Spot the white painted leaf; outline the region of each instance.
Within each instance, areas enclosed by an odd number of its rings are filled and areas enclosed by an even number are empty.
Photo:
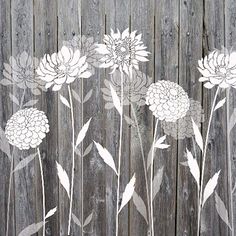
[[[84,98],[83,103],[85,103],[90,99],[92,95],[93,89],[91,89],[86,95]]]
[[[147,172],[150,166],[151,166],[152,152],[153,145],[152,145],[149,151],[147,159]],[[156,148],[154,148],[154,157],[155,159]]]
[[[188,166],[188,161],[184,161],[186,162],[180,162],[180,165],[184,166]]]
[[[69,189],[70,189],[70,185],[69,178],[66,172],[58,162],[56,162],[57,168],[57,173],[61,184],[64,188],[66,191],[69,198],[70,198]]]
[[[69,108],[70,108],[70,105],[68,101],[64,96],[60,95],[60,99],[63,104]]]
[[[35,153],[33,154],[32,154],[28,156],[18,163],[14,170],[12,171],[15,172],[19,170],[22,169],[28,165],[28,163],[29,163],[34,159],[37,154]]]
[[[9,93],[9,96],[12,101],[13,102],[17,105],[19,106],[20,104],[19,99],[18,101],[17,96],[16,98],[13,94]]]
[[[214,109],[214,111],[215,111],[224,105],[226,101],[226,97],[224,98],[217,103]]]
[[[44,224],[44,222],[40,222],[38,223],[34,223],[28,226],[20,232],[18,236],[30,236],[36,233],[41,229]]]
[[[39,99],[35,100],[31,100],[25,103],[23,106],[26,107],[35,106],[33,105],[37,104],[38,100]]]
[[[203,201],[202,206],[204,206],[204,205],[207,200],[211,195],[214,191],[217,185],[220,172],[219,170],[217,173],[215,173],[213,177],[209,179],[209,180],[205,187],[203,197]]]
[[[85,137],[87,132],[92,118],[90,118],[82,128],[79,133],[77,137],[76,143],[75,146],[76,147],[82,142]]]
[[[49,218],[50,217],[55,214],[56,210],[57,212],[57,207],[54,208],[48,211],[47,215],[46,213],[45,219]]]
[[[188,165],[191,173],[195,180],[196,180],[198,188],[199,188],[200,175],[200,171],[197,161],[193,156],[191,152],[187,149],[186,148],[187,153]]]
[[[231,116],[230,115],[229,124],[229,131],[231,131],[235,125],[236,123],[236,109],[235,107]]]
[[[135,175],[135,173],[129,182],[126,186],[124,191],[123,194],[121,204],[119,211],[120,212],[123,208],[130,200],[131,199],[134,192],[136,179]]]
[[[134,191],[133,196],[133,202],[136,207],[137,211],[142,215],[148,225],[147,212],[146,206],[143,200],[136,192],[137,191]]]
[[[154,178],[152,183],[153,187],[153,194],[152,199],[153,201],[155,197],[158,192],[159,192],[163,178],[163,174],[164,166],[163,166],[159,169],[158,169],[156,174]]]
[[[84,157],[90,153],[93,147],[93,143],[91,142],[87,148],[85,150],[83,154],[83,158]]]
[[[119,97],[118,96],[116,92],[110,83],[110,88],[113,101],[114,107],[116,108],[120,115],[122,114],[122,110]]]
[[[156,141],[155,146],[156,147],[160,144],[162,144],[166,139],[166,135],[165,135],[161,137]]]
[[[90,213],[90,214],[85,220],[83,224],[84,227],[88,225],[91,221],[93,217],[93,212]]]
[[[157,148],[162,149],[166,149],[171,145],[165,144],[157,144],[159,145],[155,146]]]
[[[192,118],[192,122],[195,138],[196,142],[200,148],[201,150],[202,152],[203,150],[203,141],[202,136],[197,125],[196,124]]]
[[[229,222],[228,212],[223,201],[221,199],[215,191],[215,204],[217,212],[222,220],[227,224],[230,229],[231,229],[231,226]]]
[[[1,127],[0,128],[0,147],[1,151],[3,151],[8,157],[10,161],[12,158],[10,150],[10,146],[5,134],[5,133]]]
[[[79,226],[80,227],[81,227],[81,223],[79,219],[72,213],[72,218],[75,224]]]
[[[126,121],[128,125],[134,126],[135,122],[128,116],[124,115],[125,121]]]
[[[76,91],[72,89],[72,94],[75,99],[76,100],[80,103],[81,103],[81,99],[79,95]]]
[[[99,153],[99,154],[105,163],[109,166],[115,171],[116,175],[118,175],[118,174],[114,161],[112,156],[106,148],[102,147],[103,146],[98,143],[94,141],[94,143]]]

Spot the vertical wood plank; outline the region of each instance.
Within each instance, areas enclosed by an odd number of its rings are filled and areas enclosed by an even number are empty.
[[[9,58],[11,55],[11,33],[9,33],[11,26],[11,16],[10,1],[0,1],[0,17],[1,15],[0,24],[0,43],[1,41],[0,50],[0,80],[4,79],[3,71],[4,67],[4,62],[8,62]],[[6,231],[7,223],[7,211],[9,182],[10,164],[11,166],[10,160],[2,151],[0,154],[0,187],[2,190],[0,194],[0,207],[1,211],[0,220],[2,226],[0,228],[0,235],[5,235]],[[12,103],[9,97],[9,93],[12,92],[12,87],[0,86],[0,92],[1,96],[0,97],[0,120],[1,128],[4,130],[7,121],[12,114]],[[11,195],[10,203],[9,228],[9,235],[15,235],[15,230],[14,207],[14,194],[12,190]]]
[[[189,98],[201,103],[202,97],[202,85],[198,80],[200,76],[197,67],[198,60],[202,57],[202,44],[203,22],[203,1],[192,1],[180,0],[180,12],[179,53],[179,83],[188,94]],[[197,235],[197,228],[198,198],[198,191],[196,182],[190,173],[189,168],[182,165],[179,163],[186,161],[186,148],[188,148],[200,164],[201,153],[193,138],[186,138],[178,141],[178,175],[177,182],[178,180],[177,211],[177,227],[176,235]],[[181,124],[181,126],[192,126],[191,122],[185,124]],[[197,116],[192,118],[197,122]],[[201,117],[201,111],[200,109],[195,112],[200,112]]]
[[[106,14],[106,34],[110,34],[112,28],[116,32],[118,28],[122,32],[126,29],[130,27],[130,12],[131,10],[130,1],[124,0],[119,1],[113,0],[105,0],[106,4],[105,8]],[[107,110],[105,118],[106,122],[106,136],[105,145],[111,152],[115,160],[116,166],[118,166],[119,135],[120,117],[115,109],[110,109],[112,110]],[[107,187],[106,185],[107,190],[106,209],[107,219],[111,219],[107,223],[107,235],[115,235],[115,226],[116,201],[117,179],[113,172],[107,171],[106,177]],[[123,119],[123,126],[122,149],[121,161],[120,192],[120,200],[125,187],[130,179],[131,174],[130,171],[130,132],[129,125]],[[124,236],[129,234],[129,222],[130,218],[129,211],[129,207],[127,206],[123,208],[119,215],[119,235]],[[130,111],[128,106],[124,106],[123,111],[124,115],[128,116],[130,115]],[[109,67],[106,74],[106,79],[109,80],[111,75],[109,75],[110,71]],[[120,76],[118,72],[117,74],[112,76]]]
[[[162,80],[169,80],[174,82],[178,82],[178,55],[179,33],[179,1],[162,0],[160,1],[156,1],[155,10],[155,81]],[[176,208],[177,184],[176,179],[177,181],[177,141],[168,137],[166,141],[170,146],[169,150],[157,151],[154,164],[154,173],[164,165],[162,186],[155,199],[154,206],[154,225],[155,231],[162,235],[175,235],[177,209]],[[163,133],[160,128],[158,132],[158,137],[162,136]]]
[[[81,9],[80,2],[75,0],[71,1],[58,0],[58,51],[62,46],[64,40],[70,40],[75,35],[80,35],[81,31]],[[70,109],[63,104],[61,102],[58,97],[58,138],[59,162],[66,171],[71,182],[72,154],[72,137],[71,118]],[[74,190],[74,194],[72,210],[73,214],[80,218],[81,212],[82,211],[81,206],[82,196],[81,183],[81,179],[80,172],[82,168],[81,163],[81,159],[75,154],[75,167]],[[67,195],[64,189],[60,185],[59,190],[59,199],[60,207],[59,205],[60,217],[59,223],[60,227],[60,235],[67,235],[68,220],[69,214],[69,200]],[[73,99],[75,126],[75,135],[78,134],[81,127],[81,106]],[[74,224],[72,219],[71,228],[71,235],[81,235],[80,228]],[[69,96],[66,83],[58,93],[64,96],[69,102]],[[80,94],[80,82],[76,80],[69,86],[73,89]]]
[[[25,227],[31,224],[36,222],[36,204],[35,193],[36,189],[35,182],[35,169],[31,162],[31,165],[29,165],[20,171],[14,174],[15,188],[15,227],[17,236]],[[33,2],[26,1],[12,0],[11,3],[12,29],[12,56],[16,57],[24,51],[26,51],[29,56],[33,57]],[[15,148],[14,156],[14,160],[15,164],[19,163],[23,159],[30,153],[35,152],[35,150],[19,151],[19,149]],[[14,85],[14,95],[20,100],[24,93],[23,90],[18,88],[17,85]],[[26,89],[24,98],[24,102],[31,100],[34,97],[29,89]],[[14,104],[13,109],[14,113],[19,110],[18,106]]]
[[[220,176],[216,190],[228,209],[228,184],[227,161],[227,144],[226,105],[214,113],[211,128],[207,154],[206,159],[206,171],[204,177],[204,186],[212,175],[220,169],[221,169]],[[203,35],[204,37],[203,43],[204,56],[216,48],[219,49],[224,45],[225,32],[224,21],[224,1],[205,1],[204,8],[204,29]],[[203,209],[202,226],[205,231],[201,235],[229,235],[229,230],[223,221],[219,217],[215,209],[214,194],[208,201]],[[216,88],[209,90],[205,88],[203,90],[203,102],[206,120],[203,126],[203,133],[205,138],[211,107],[213,99],[215,94]],[[226,96],[225,90],[222,90],[218,97],[218,101]]]
[[[50,131],[47,135],[45,141],[40,145],[40,149],[43,160],[43,168],[45,183],[46,214],[51,209],[59,205],[58,196],[58,180],[57,176],[56,163],[58,155],[58,138],[57,101],[57,94],[49,89],[47,92],[42,92],[41,96],[38,96],[39,101],[36,106],[41,110],[45,112],[48,118],[50,127]],[[34,2],[34,49],[35,57],[40,60],[46,53],[51,54],[57,51],[57,1],[55,0],[51,1],[45,0]],[[41,180],[37,162],[36,161],[37,174],[38,178],[36,195],[37,203],[37,222],[42,221],[42,197]],[[46,235],[59,235],[59,221],[58,223],[59,216],[58,211],[49,221],[46,226]],[[50,3],[50,9],[48,7]]]
[[[131,0],[131,31],[137,30],[137,34],[142,34],[142,40],[147,47],[147,51],[151,53],[148,57],[149,61],[147,62],[139,62],[140,71],[146,75],[151,77],[150,82],[147,77],[141,78],[147,81],[142,81],[143,85],[145,83],[144,87],[148,88],[149,84],[154,82],[154,67],[153,69],[154,61],[154,9],[155,1],[151,0],[146,1],[138,0]],[[131,142],[130,147],[131,169],[131,173],[136,173],[136,187],[135,189],[138,195],[144,200],[148,214],[149,211],[147,201],[151,202],[147,198],[146,182],[145,179],[144,167],[142,159],[142,154],[138,132],[136,124],[135,126],[131,126],[131,134],[130,138]],[[142,141],[145,164],[146,168],[147,158],[150,149],[153,137],[153,117],[147,106],[143,106],[139,107],[134,102],[131,106],[131,116],[134,121],[136,115],[138,123],[141,137]],[[135,206],[132,204],[130,215],[130,235],[148,235],[150,224],[148,228],[148,226],[144,219],[137,210]],[[150,186],[150,180],[147,173],[148,186],[148,190]],[[145,89],[140,87],[138,93],[140,93]],[[138,79],[134,77],[134,81],[138,84]],[[133,107],[134,109],[135,115],[134,115],[132,111]]]
[[[105,202],[106,194],[106,173],[104,164],[95,147],[94,147],[88,156],[84,157],[83,162],[83,222],[92,211],[93,213],[93,218],[91,223],[83,229],[86,232],[92,232],[93,235],[106,235],[106,228],[108,225],[109,220],[105,210],[106,206]],[[90,124],[89,130],[83,143],[84,151],[93,140],[100,143],[105,146],[106,146],[102,139],[105,139],[105,125],[103,113],[103,101],[101,92],[101,88],[104,78],[104,69],[95,69],[94,75],[87,79],[83,79],[83,99],[91,89],[93,90],[91,98],[83,104],[83,123],[87,122],[91,116],[92,120]],[[105,30],[105,0],[82,0],[82,33],[86,38],[93,37],[95,41],[100,43],[102,41]],[[111,233],[112,236],[115,233]]]
[[[235,143],[234,141],[236,136],[236,132],[235,127],[230,130],[230,120],[236,106],[236,98],[235,91],[232,87],[227,93],[227,139],[228,151],[227,149],[228,155],[228,170],[229,182],[228,180],[229,187],[228,194],[230,201],[228,205],[228,209],[230,221],[233,229],[231,235],[235,234],[236,226],[236,203],[235,205],[236,200],[235,191],[233,190],[236,182],[236,174]],[[236,22],[236,2],[233,0],[225,0],[225,45],[228,50],[235,50]]]

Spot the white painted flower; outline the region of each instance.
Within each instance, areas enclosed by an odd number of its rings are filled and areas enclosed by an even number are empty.
[[[221,50],[223,51],[215,50],[213,51],[202,59],[198,61],[198,69],[202,75],[202,77],[198,80],[201,82],[206,82],[203,86],[209,89],[210,89],[216,85],[217,85],[222,88],[225,88],[232,87],[236,88],[236,52],[233,52],[235,51],[229,53],[226,49]]]
[[[39,145],[45,137],[49,130],[48,120],[44,112],[40,111],[35,108],[29,108],[18,111],[14,114],[8,121],[6,125],[5,132],[7,138],[10,144],[11,144],[17,147],[21,150],[24,149],[35,148],[39,146]]]
[[[154,83],[148,88],[146,100],[146,104],[149,105],[149,109],[153,112],[153,114],[156,118],[160,120],[164,120],[170,122],[174,122],[179,119],[185,116],[190,106],[190,102],[187,93],[184,91],[182,87],[177,84],[173,82],[162,80],[155,83]]]
[[[125,74],[124,76],[123,83],[123,106],[130,105],[131,103],[135,103],[137,105],[141,106],[145,105],[145,100],[147,89],[150,85],[152,81],[152,78],[139,71],[133,69],[132,74],[132,78]],[[120,99],[121,95],[120,72],[119,70],[118,70],[112,74],[110,80],[106,79],[104,80],[105,88],[102,88],[103,96],[104,100],[108,102],[105,104],[105,108],[110,109],[114,107],[113,101],[110,89],[111,84]]]
[[[185,116],[179,119],[175,122],[172,122],[162,121],[162,127],[166,135],[170,135],[174,138],[177,139],[191,138],[194,134],[192,123],[192,118],[193,118],[196,125],[200,128],[201,122],[204,122],[204,111],[202,108],[201,103],[192,99],[190,99],[190,107]]]
[[[39,76],[39,78],[46,82],[46,88],[52,87],[52,91],[57,91],[61,89],[61,88],[64,83],[68,84],[73,83],[75,79],[82,78],[88,78],[91,76],[91,72],[88,71],[88,64],[86,61],[86,56],[80,57],[80,51],[76,50],[75,52],[70,48],[63,46],[59,52],[51,55],[46,54],[41,61],[37,70],[36,71]]]
[[[13,85],[13,84],[22,89],[26,89],[27,88],[31,90],[31,92],[35,95],[39,95],[41,94],[41,90],[45,90],[45,82],[41,80],[38,79],[35,73],[35,68],[37,68],[39,61],[36,57],[32,57],[25,51],[22,52],[15,57],[11,56],[9,60],[9,63],[4,63],[4,67],[3,72],[4,77],[0,82],[3,85]]]
[[[132,68],[139,69],[138,62],[144,62],[148,61],[147,57],[149,53],[145,50],[146,48],[141,40],[141,34],[136,35],[136,31],[129,33],[129,29],[127,29],[121,33],[118,29],[116,34],[111,29],[111,35],[105,35],[103,40],[105,44],[98,44],[97,50],[100,54],[104,55],[101,59],[102,65],[101,63],[100,67],[105,68],[111,68],[113,73],[117,68],[129,75],[129,72]]]

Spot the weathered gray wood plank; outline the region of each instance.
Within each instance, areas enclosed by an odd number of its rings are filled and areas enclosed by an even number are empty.
[[[202,56],[203,9],[203,1],[190,1],[180,0],[180,9],[179,54],[179,83],[188,94],[189,98],[201,103],[202,93],[202,85],[198,80],[200,76],[197,67],[197,62]],[[195,139],[186,137],[184,140],[178,140],[178,176],[177,180],[178,184],[177,193],[177,204],[176,235],[197,235],[197,226],[198,200],[198,191],[196,183],[190,172],[189,168],[180,164],[182,162],[186,161],[186,148],[188,148],[200,164],[201,153],[200,150],[196,144]],[[198,123],[198,116],[193,114],[192,112],[194,121]],[[190,123],[186,123],[186,129],[189,129],[188,125],[192,126],[190,119]],[[201,113],[200,109],[195,111]],[[181,128],[178,133],[182,133]]]
[[[81,26],[80,2],[75,0],[71,1],[64,1],[58,0],[58,51],[62,46],[64,40],[70,40],[75,35],[80,35],[81,29],[80,24]],[[58,97],[58,132],[59,162],[63,167],[66,171],[69,177],[71,183],[72,155],[72,139],[71,116],[70,109],[63,104],[61,102]],[[76,216],[80,218],[81,214],[81,204],[82,198],[81,179],[80,172],[82,168],[81,165],[81,159],[75,154],[75,167],[74,190],[74,195],[73,202],[72,211]],[[59,208],[60,214],[60,219],[59,223],[60,227],[60,235],[67,235],[67,231],[69,214],[69,200],[67,195],[64,189],[60,185],[59,190],[59,200],[60,204]],[[73,99],[73,107],[75,123],[75,136],[81,128],[81,106]],[[71,228],[71,235],[81,235],[80,228],[74,224],[72,219]],[[64,96],[69,102],[69,95],[67,85],[64,85],[58,93]],[[71,90],[73,89],[80,94],[80,85],[79,81],[75,80],[73,84],[70,84]]]
[[[151,53],[148,57],[149,61],[147,62],[139,62],[140,71],[146,75],[151,77],[150,83],[149,82],[147,77],[143,77],[142,80],[146,80],[146,84],[143,86],[148,87],[152,81],[154,83],[154,72],[153,68],[154,62],[154,9],[155,1],[151,0],[145,1],[139,0],[141,1],[131,0],[131,31],[137,30],[137,34],[142,34],[142,40],[147,47],[147,51]],[[150,208],[148,210],[148,205],[147,201],[151,202],[147,195],[145,176],[142,154],[138,132],[137,125],[133,125],[135,126],[131,126],[131,134],[130,139],[132,140],[130,146],[130,151],[131,173],[136,173],[137,180],[135,189],[138,195],[144,200],[146,207],[148,216]],[[132,119],[135,121],[135,115],[137,118],[141,137],[142,141],[144,157],[145,169],[147,169],[147,159],[148,155],[151,145],[152,141],[153,125],[153,116],[146,105],[139,107],[134,102],[131,106],[131,111],[130,111]],[[147,235],[151,225],[148,221],[148,226],[144,219],[137,210],[135,206],[132,203],[130,214],[130,235]],[[150,179],[147,172],[148,190],[148,194],[150,187]],[[139,84],[140,81],[136,78],[134,78],[135,83]],[[143,88],[139,87],[136,91],[141,92]],[[135,114],[132,113],[134,109]]]
[[[216,190],[228,209],[228,185],[227,162],[227,145],[226,106],[225,106],[214,113],[210,133],[208,148],[206,159],[206,171],[204,177],[204,185],[206,184],[208,179],[216,172],[220,169],[222,169]],[[215,48],[220,49],[224,42],[224,2],[222,1],[205,1],[204,8],[204,30],[203,34],[204,38],[203,51],[205,56],[206,55]],[[215,206],[214,196],[212,196],[205,205],[203,212],[203,218],[202,227],[207,229],[202,235],[229,235],[230,231],[223,221],[219,217],[216,211]],[[205,137],[212,103],[216,90],[215,88],[209,90],[205,88],[203,90],[203,105],[204,107],[206,120],[203,126],[203,137]],[[226,96],[225,89],[219,94],[217,102],[218,101]]]
[[[45,141],[40,146],[43,162],[43,167],[45,183],[46,214],[51,209],[59,205],[58,196],[58,182],[56,166],[56,162],[58,155],[58,141],[57,136],[58,136],[57,107],[57,93],[53,92],[49,89],[46,93],[42,91],[42,95],[37,97],[39,100],[37,107],[45,112],[48,118],[50,127],[50,131],[47,135]],[[57,51],[57,1],[50,1],[50,8],[48,8],[49,1],[45,0],[46,1],[35,1],[34,8],[34,42],[35,58],[41,59],[46,53],[51,54]],[[46,235],[59,235],[59,210],[49,221],[46,226]],[[38,189],[37,190],[37,222],[42,221],[42,199],[41,178],[39,177],[37,185]],[[37,166],[37,175],[40,176],[39,170]],[[38,167],[38,162],[35,163]]]
[[[178,60],[179,28],[179,1],[171,1],[156,1],[155,8],[155,69],[154,67],[155,75],[155,81],[162,80],[169,80],[174,82],[178,82]],[[154,204],[154,224],[155,232],[162,235],[175,235],[177,206],[176,208],[177,174],[177,142],[169,136],[166,141],[171,147],[167,150],[157,151],[154,164],[154,173],[164,165],[164,169],[162,185],[160,191],[157,195]],[[160,128],[158,132],[158,137],[163,136],[163,132]]]

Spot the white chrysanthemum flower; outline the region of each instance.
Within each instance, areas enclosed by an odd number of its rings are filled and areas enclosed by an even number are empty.
[[[190,106],[190,102],[187,94],[183,89],[182,87],[177,84],[173,82],[161,80],[155,83],[154,83],[148,88],[146,100],[146,104],[149,105],[149,109],[153,112],[153,114],[156,118],[160,120],[164,120],[170,122],[174,122],[179,119],[185,116]]]
[[[129,29],[124,30],[121,34],[119,30],[115,33],[111,29],[111,35],[105,35],[103,40],[105,44],[98,44],[97,50],[100,54],[104,55],[101,59],[102,65],[101,63],[100,67],[107,68],[111,67],[113,73],[118,67],[122,71],[129,75],[129,72],[132,68],[139,69],[138,65],[139,61],[143,62],[148,61],[147,57],[149,53],[145,50],[146,48],[141,40],[141,34],[136,35],[136,31],[129,33]]]
[[[123,106],[130,105],[131,103],[135,103],[137,105],[141,106],[145,105],[145,101],[147,89],[150,85],[152,81],[152,78],[139,71],[133,70],[132,73],[132,78],[125,74],[124,76],[123,83]],[[111,84],[120,99],[121,95],[120,72],[120,71],[117,70],[112,74],[110,80],[106,79],[104,80],[105,88],[102,88],[103,96],[104,100],[108,102],[105,104],[105,108],[110,109],[114,107],[113,101],[110,89]]]
[[[45,82],[41,80],[38,79],[35,73],[35,68],[37,68],[39,61],[36,57],[32,57],[25,51],[22,52],[15,57],[11,56],[9,60],[9,63],[4,63],[4,67],[3,71],[4,79],[0,80],[0,84],[5,85],[15,85],[22,89],[24,89],[29,88],[34,95],[39,95],[41,94],[41,90],[45,90]]]
[[[162,128],[164,129],[164,133],[167,135],[171,135],[172,137],[176,139],[180,139],[189,138],[193,136],[194,134],[192,123],[192,119],[194,119],[194,121],[199,128],[201,124],[201,122],[204,122],[204,111],[202,108],[201,103],[192,99],[190,99],[190,107],[185,116],[179,119],[175,122],[170,122],[162,121]]]
[[[49,131],[48,119],[43,111],[40,111],[35,108],[28,108],[19,111],[14,114],[8,121],[6,125],[5,132],[7,138],[10,144],[11,144],[19,148],[20,150],[25,149],[29,149],[30,147],[35,148],[39,146],[43,139]]]
[[[86,61],[86,56],[80,57],[80,51],[76,49],[75,53],[71,48],[69,48],[64,45],[58,53],[54,53],[50,56],[51,55],[46,54],[41,61],[37,70],[36,71],[39,76],[39,78],[46,82],[46,88],[52,87],[52,91],[57,91],[61,89],[61,88],[64,83],[69,84],[73,82],[77,78],[89,78],[92,74],[88,70],[88,64]]]
[[[230,53],[225,49],[221,50],[223,51],[215,50],[209,54],[209,55],[198,61],[198,65],[199,65],[198,69],[202,75],[202,77],[198,80],[201,82],[206,82],[203,86],[209,89],[210,89],[216,85],[217,85],[222,88],[227,88],[231,86],[235,88],[236,88],[236,52],[230,52]]]

